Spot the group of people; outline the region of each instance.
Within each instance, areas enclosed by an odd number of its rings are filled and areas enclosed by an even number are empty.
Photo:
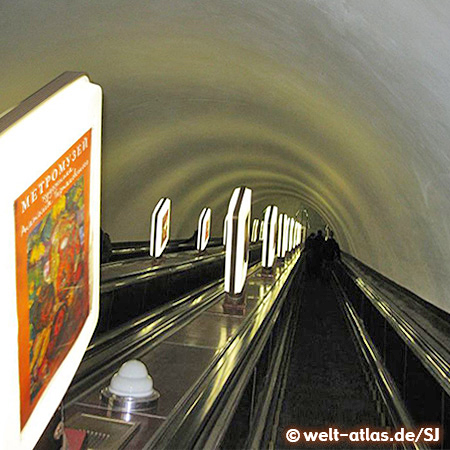
[[[326,272],[333,263],[336,260],[340,259],[340,248],[333,236],[334,235],[332,231],[330,231],[329,236],[325,241],[322,230],[318,230],[317,233],[311,233],[305,241],[305,247],[307,268],[306,266],[308,275],[312,278],[323,279]]]

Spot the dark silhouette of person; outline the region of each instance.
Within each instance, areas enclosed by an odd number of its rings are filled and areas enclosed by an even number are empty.
[[[112,252],[112,246],[110,237],[108,233],[104,232],[102,228],[100,230],[100,247],[101,259],[101,263],[105,263],[110,261],[111,260]]]
[[[319,229],[313,241],[312,255],[311,262],[311,272],[313,277],[320,280],[322,277],[322,272],[323,250],[325,241],[321,230]]]
[[[324,279],[330,279],[331,270],[336,260],[340,260],[340,248],[333,236],[334,234],[331,230],[329,237],[325,242],[323,248],[323,268],[322,272]]]
[[[315,233],[312,233],[306,238],[304,246],[304,250],[307,251],[312,249],[314,244],[313,243],[315,237]]]
[[[330,231],[330,235],[328,239],[325,241],[323,249],[323,257],[325,261],[330,262],[340,259],[340,248],[338,244],[334,238],[334,234],[333,231]]]

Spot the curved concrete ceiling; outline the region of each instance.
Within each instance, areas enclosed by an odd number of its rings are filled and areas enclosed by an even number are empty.
[[[450,89],[450,3],[445,0],[354,0],[350,1],[304,0],[150,1],[76,0],[66,1],[20,0],[2,4],[0,17],[1,83],[0,110],[8,109],[65,70],[82,70],[104,88],[103,225],[114,240],[147,239],[150,211],[162,195],[173,200],[173,236],[183,237],[192,233],[202,206],[213,208],[213,234],[220,235],[226,206],[234,186],[243,184],[253,188],[255,216],[269,203],[274,203],[291,216],[306,205],[331,224],[343,246],[361,260],[445,310],[450,311],[450,177],[449,122]]]

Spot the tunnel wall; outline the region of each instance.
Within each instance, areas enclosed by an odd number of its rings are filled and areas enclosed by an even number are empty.
[[[102,224],[115,241],[147,239],[151,210],[161,196],[173,199],[173,237],[184,237],[194,229],[200,210],[207,205],[213,209],[213,235],[219,235],[232,188],[243,183],[253,189],[255,209],[262,209],[265,202],[278,203],[292,216],[305,204],[332,225],[343,247],[370,266],[446,311],[450,311],[450,172],[449,129],[450,3],[436,0],[300,1],[249,0],[153,1],[80,1],[21,0],[2,4],[0,18],[0,45],[2,56],[0,110],[7,110],[65,70],[84,70],[105,89],[102,191]]]

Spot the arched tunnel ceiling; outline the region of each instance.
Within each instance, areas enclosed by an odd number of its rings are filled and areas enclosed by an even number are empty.
[[[213,208],[213,234],[220,235],[226,206],[233,188],[241,183],[253,188],[255,216],[269,203],[274,203],[291,216],[306,206],[332,225],[343,247],[366,263],[445,310],[450,311],[450,195],[449,105],[450,101],[450,3],[445,0],[285,1],[266,0],[138,1],[66,1],[20,0],[1,4],[0,24],[1,82],[0,111],[11,107],[65,70],[84,71],[105,90],[104,113],[102,223],[114,240],[147,239],[150,211],[162,195],[173,200],[173,237],[191,235],[201,208],[207,205]]]

